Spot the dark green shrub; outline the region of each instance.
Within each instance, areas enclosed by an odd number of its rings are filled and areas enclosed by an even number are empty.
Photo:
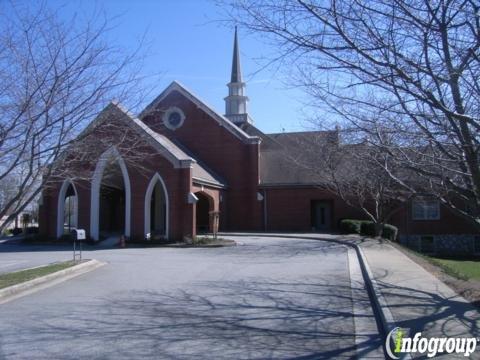
[[[339,226],[341,232],[347,234],[360,234],[365,236],[374,237],[375,235],[375,225],[374,221],[364,220],[344,219],[340,221]],[[391,240],[395,240],[397,236],[398,232],[398,228],[392,225],[388,224],[383,225],[382,237]]]
[[[398,228],[394,226],[389,224],[385,224],[383,228],[382,237],[390,240],[395,241],[398,233]]]
[[[339,227],[341,232],[347,234],[360,234],[361,226],[361,221],[359,220],[348,219],[344,219],[340,221]]]
[[[371,237],[375,236],[375,223],[371,221],[362,221],[361,224],[360,234],[365,236],[369,236]]]
[[[17,227],[18,228],[14,228],[11,230],[11,234],[15,236],[16,235],[18,235],[22,233],[23,232],[22,229]]]
[[[38,234],[39,232],[39,228],[35,226],[29,226],[31,227],[27,227],[25,231],[26,231],[27,234]]]

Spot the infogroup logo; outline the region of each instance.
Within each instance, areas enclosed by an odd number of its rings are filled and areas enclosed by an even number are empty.
[[[401,359],[405,354],[414,353],[427,354],[428,359],[434,357],[438,354],[450,354],[454,353],[461,354],[468,358],[476,349],[479,339],[475,338],[457,337],[433,337],[429,338],[423,337],[421,332],[417,332],[413,337],[408,337],[408,330],[399,327],[396,327],[387,334],[385,349],[388,355],[392,359]]]

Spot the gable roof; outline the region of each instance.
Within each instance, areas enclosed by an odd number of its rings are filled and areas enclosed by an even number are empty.
[[[117,101],[111,101],[100,113],[95,119],[83,132],[86,133],[93,130],[107,119],[112,117],[123,122],[125,124],[134,130],[147,141],[147,143],[153,147],[168,160],[173,164],[175,168],[182,168],[191,167],[191,163],[195,161],[194,159],[189,156],[164,136],[155,132],[125,108]]]
[[[208,185],[212,185],[220,187],[224,187],[224,182],[201,165],[197,161],[164,135],[157,133],[150,128],[126,109],[118,101],[112,101],[82,133],[83,134],[89,131],[93,131],[95,127],[99,125],[108,117],[113,117],[124,122],[128,126],[139,133],[146,141],[168,160],[172,163],[175,168],[192,168],[192,178],[202,180]]]
[[[151,111],[172,92],[176,91],[194,103],[197,107],[201,109],[209,115],[221,126],[222,126],[239,139],[246,143],[253,144],[258,143],[262,140],[256,136],[251,136],[231,122],[229,119],[215,111],[196,95],[185,87],[176,81],[174,81],[156,98],[140,113],[139,117],[143,118]]]
[[[331,147],[338,144],[338,133],[335,131],[314,131],[310,132],[281,133],[271,134],[264,134],[277,146],[261,147],[259,164],[261,185],[265,186],[294,185],[318,185],[320,181],[319,174],[311,169],[322,169],[323,164],[323,160],[322,156],[325,152],[325,147]]]

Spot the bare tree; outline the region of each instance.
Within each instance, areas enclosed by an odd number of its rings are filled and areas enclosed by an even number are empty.
[[[93,144],[85,141],[88,131],[83,133],[83,138],[76,138],[86,126],[112,98],[116,98],[131,106],[135,106],[139,94],[136,86],[140,80],[138,70],[141,64],[138,50],[128,54],[108,42],[109,21],[97,16],[91,21],[82,22],[75,18],[64,20],[46,6],[29,3],[28,7],[0,1],[0,184],[15,179],[8,186],[8,194],[1,197],[0,218],[7,216],[11,220],[32,201],[37,198],[43,187],[51,181],[53,176],[60,177],[62,169],[68,170],[68,162],[85,156],[82,152],[102,147],[99,142]],[[85,177],[91,174],[85,173],[76,175]],[[6,224],[0,224],[1,231]]]
[[[473,0],[262,0],[227,1],[227,8],[234,21],[272,40],[279,50],[278,59],[297,69],[295,78],[322,106],[326,106],[337,121],[348,120],[351,129],[362,133],[369,143],[389,155],[404,172],[416,176],[415,182],[408,182],[390,171],[388,164],[378,163],[396,184],[407,191],[434,196],[453,211],[480,228],[479,97],[480,93],[480,4]]]
[[[391,178],[390,173],[399,176],[400,169],[397,168],[395,159],[387,153],[378,148],[371,145],[364,139],[356,139],[357,134],[337,127],[336,131],[320,132],[315,132],[301,136],[294,136],[288,145],[289,151],[285,154],[292,167],[292,171],[304,172],[304,177],[307,177],[320,187],[327,190],[342,199],[346,204],[362,211],[365,216],[375,224],[375,235],[380,237],[384,226],[391,218],[412,195],[411,191],[406,191]],[[402,179],[407,182],[407,174],[403,174]],[[389,173],[385,172],[385,168],[389,168]]]

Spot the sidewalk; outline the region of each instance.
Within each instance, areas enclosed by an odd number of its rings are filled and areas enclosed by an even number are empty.
[[[386,302],[395,322],[394,326],[410,329],[410,333],[421,332],[423,336],[432,337],[480,337],[480,313],[469,303],[463,298],[458,295],[450,288],[400,251],[387,243],[376,240],[367,240],[358,244],[362,250],[375,280]],[[480,353],[477,349],[476,357],[480,358]]]

